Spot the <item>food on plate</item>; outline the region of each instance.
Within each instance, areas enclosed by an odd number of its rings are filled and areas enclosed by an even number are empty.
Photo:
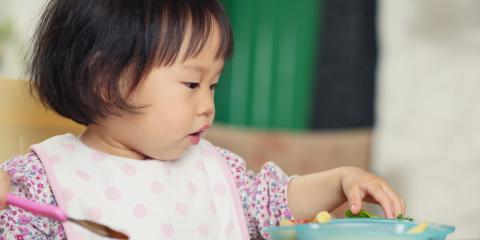
[[[326,211],[322,211],[320,212],[316,215],[316,216],[314,220],[314,222],[321,223],[327,223],[329,222],[331,218],[330,214]]]
[[[296,224],[291,220],[286,218],[282,218],[279,223],[279,226],[292,226]]]
[[[428,226],[428,223],[424,222],[421,222],[421,223],[413,227],[407,231],[407,233],[412,234],[418,234],[424,232]]]
[[[296,224],[316,223],[327,223],[329,222],[331,218],[330,214],[326,211],[322,211],[318,213],[317,214],[314,219],[308,220],[303,219],[301,220],[290,218],[292,219],[286,218],[280,219],[279,226],[292,226]]]
[[[298,220],[286,218],[280,221],[280,226],[274,226],[266,227],[265,230],[273,240],[433,240],[445,240],[447,236],[455,231],[455,227],[441,224],[422,222],[415,222],[412,218],[400,215],[395,219],[385,219],[362,209],[358,214],[354,214],[350,211],[345,212],[346,218],[336,219],[330,219],[330,214],[325,211],[317,213],[314,219],[308,220]]]
[[[363,209],[362,208],[358,214],[353,214],[350,209],[345,212],[345,217],[348,218],[379,218],[378,216],[367,211]],[[413,218],[405,216],[404,216],[401,214],[397,216],[396,219],[399,220],[413,221]]]

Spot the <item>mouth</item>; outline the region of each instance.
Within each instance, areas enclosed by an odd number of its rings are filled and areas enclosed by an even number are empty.
[[[199,131],[189,134],[188,137],[189,139],[192,144],[198,144],[201,138],[203,132],[204,133],[209,127],[210,129],[210,125],[209,124],[205,124]]]
[[[200,137],[202,135],[202,131],[200,131],[193,133],[189,134],[189,136]]]

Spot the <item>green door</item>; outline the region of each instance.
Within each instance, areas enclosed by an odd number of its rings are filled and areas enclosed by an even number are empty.
[[[306,129],[310,122],[313,70],[319,34],[318,27],[321,11],[320,0],[302,0],[298,1],[280,0],[222,0],[224,5],[231,19],[234,33],[235,49],[232,60],[226,63],[225,70],[216,93],[217,121],[223,123],[235,125],[271,129]]]

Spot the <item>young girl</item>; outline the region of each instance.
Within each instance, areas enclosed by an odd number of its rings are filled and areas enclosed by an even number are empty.
[[[55,136],[33,146],[27,155],[14,157],[0,167],[5,171],[0,174],[0,239],[103,239],[73,224],[57,222],[5,204],[6,192],[41,203],[57,205],[74,218],[93,220],[127,233],[131,239],[255,239],[269,236],[262,228],[277,224],[281,218],[292,216],[298,219],[310,219],[321,210],[332,210],[346,201],[356,214],[362,206],[362,200],[379,203],[384,209],[386,217],[391,218],[406,211],[403,202],[385,181],[358,168],[344,167],[304,176],[288,177],[274,163],[266,163],[257,175],[247,171],[243,159],[227,150],[214,146],[202,138],[213,122],[215,112],[214,93],[226,58],[230,56],[232,49],[232,35],[228,19],[217,0],[51,0],[47,6],[35,35],[34,51],[30,62],[31,86],[42,102],[61,115],[86,126],[86,130],[78,137],[68,134]]]

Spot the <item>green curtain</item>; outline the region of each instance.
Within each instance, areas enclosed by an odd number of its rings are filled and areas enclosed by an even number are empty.
[[[304,129],[309,127],[311,111],[313,70],[315,59],[316,48],[318,44],[321,4],[320,0],[302,0],[298,1],[280,0],[222,0],[225,8],[231,19],[234,33],[235,47],[234,57],[225,65],[225,70],[216,93],[217,121],[228,124],[269,129]]]

